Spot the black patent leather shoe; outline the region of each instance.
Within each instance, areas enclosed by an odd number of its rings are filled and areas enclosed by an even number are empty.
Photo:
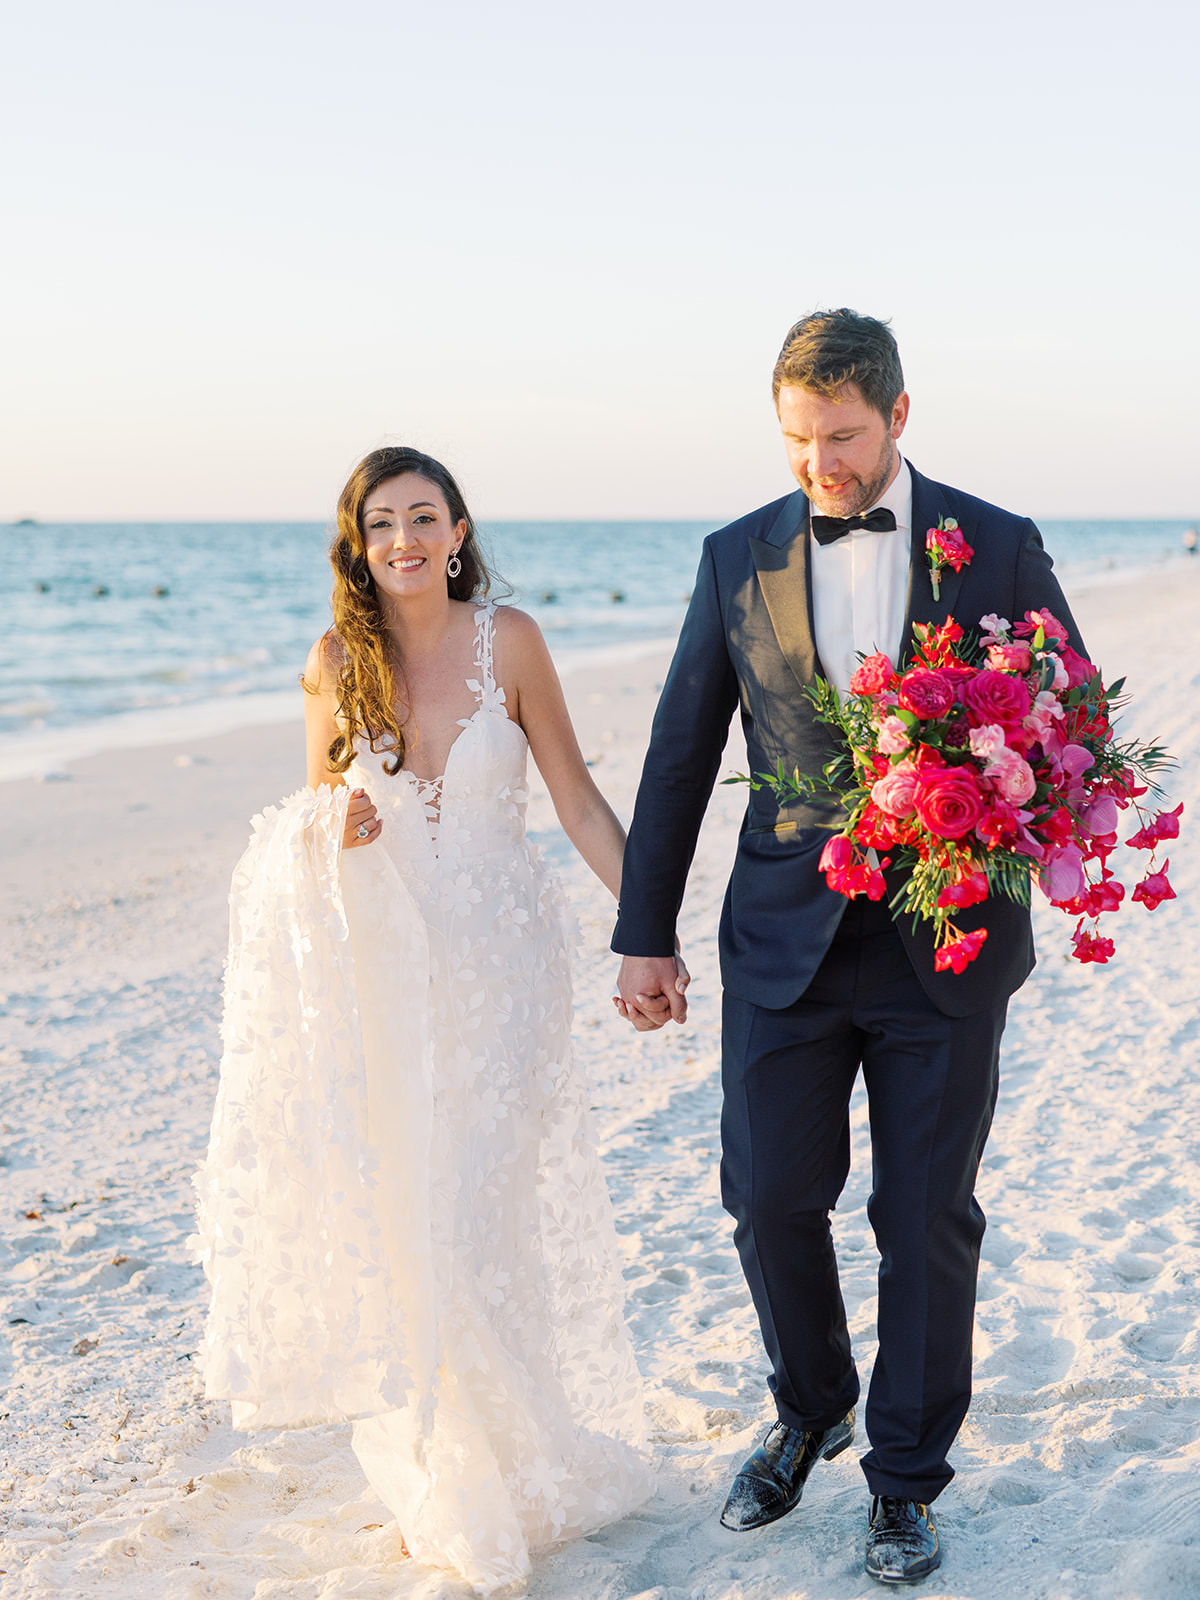
[[[797,1430],[781,1422],[774,1425],[760,1446],[750,1455],[736,1477],[719,1520],[724,1527],[736,1531],[747,1531],[769,1524],[791,1511],[800,1501],[809,1474],[818,1460],[831,1460],[853,1443],[855,1414],[852,1408],[840,1422],[820,1433]]]
[[[942,1563],[938,1536],[929,1505],[911,1500],[886,1496],[875,1496],[871,1502],[866,1547],[865,1569],[869,1576],[882,1583],[900,1584],[917,1582],[932,1572]]]

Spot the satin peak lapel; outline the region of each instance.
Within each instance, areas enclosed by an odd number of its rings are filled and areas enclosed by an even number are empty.
[[[926,541],[928,531],[937,526],[939,519],[953,514],[939,487],[912,468],[913,490],[909,590],[902,647],[904,661],[912,658],[912,627],[916,622],[940,624],[952,614],[965,571],[957,572],[949,565],[943,567],[940,577],[938,600],[934,599]],[[971,530],[963,528],[968,543],[972,542]]]
[[[820,670],[813,633],[808,530],[808,502],[799,491],[792,496],[764,538],[750,538],[749,546],[763,598],[780,648],[801,688],[808,687]]]

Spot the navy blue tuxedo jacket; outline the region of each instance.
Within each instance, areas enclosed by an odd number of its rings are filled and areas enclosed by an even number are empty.
[[[627,846],[613,950],[627,955],[660,956],[673,952],[675,925],[699,829],[717,774],[733,711],[740,707],[750,773],[773,772],[779,760],[818,776],[835,747],[802,690],[824,673],[813,638],[808,501],[799,490],[744,517],[706,539],[694,592],[655,717]],[[804,992],[830,944],[847,901],[828,888],[816,865],[828,838],[845,817],[837,806],[799,803],[781,807],[770,789],[751,791],[721,919],[719,945],[723,986],[770,1010],[789,1006]],[[988,612],[1019,621],[1029,609],[1046,607],[1068,628],[1073,648],[1086,653],[1034,523],[925,477],[913,469],[911,572],[902,648],[910,650],[913,622],[976,624]],[[988,928],[982,952],[963,974],[936,973],[931,927],[902,916],[897,925],[921,985],[943,1014],[961,1017],[998,1003],[1018,988],[1035,964],[1029,913],[1003,898],[958,914],[960,929]],[[975,555],[960,574],[944,568],[937,601],[933,595],[924,537],[941,517],[955,517]]]

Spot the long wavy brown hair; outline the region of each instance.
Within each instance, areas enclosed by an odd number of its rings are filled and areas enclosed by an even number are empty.
[[[390,446],[371,451],[354,470],[339,497],[330,554],[334,577],[332,596],[333,627],[323,640],[325,660],[336,669],[337,713],[341,729],[329,747],[328,764],[332,772],[344,772],[353,760],[356,741],[365,736],[372,750],[386,749],[393,760],[384,769],[393,776],[403,764],[406,747],[397,705],[398,696],[397,669],[402,673],[366,557],[361,514],[366,499],[383,481],[412,472],[442,492],[453,524],[464,521],[466,530],[458,550],[462,571],[446,580],[450,598],[465,601],[486,597],[496,580],[482,553],[476,526],[452,473],[436,459],[410,447]]]

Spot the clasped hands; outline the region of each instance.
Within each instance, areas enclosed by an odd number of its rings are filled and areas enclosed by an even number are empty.
[[[669,1019],[682,1024],[687,1016],[686,990],[691,976],[677,949],[674,957],[623,957],[618,976],[617,993],[612,1000],[619,1014],[639,1031],[651,1031],[662,1027]]]

